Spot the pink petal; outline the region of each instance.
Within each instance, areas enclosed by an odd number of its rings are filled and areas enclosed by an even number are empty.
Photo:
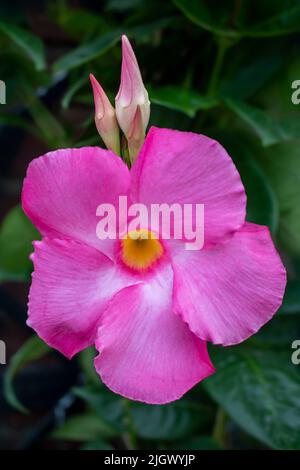
[[[218,344],[229,345],[239,343],[258,331],[265,323],[269,321],[281,305],[286,283],[286,274],[285,269],[273,244],[268,228],[246,223],[243,228],[234,234],[227,242],[199,251],[187,251],[183,249],[182,243],[174,242],[172,248],[174,276],[174,308],[187,323],[192,331],[202,339]]]
[[[244,223],[246,198],[243,186],[239,175],[232,161],[222,146],[217,142],[205,136],[188,132],[183,132],[152,127],[149,132],[136,162],[132,169],[132,179],[131,194],[134,202],[141,202],[148,205],[152,203],[160,204],[165,203],[170,204],[177,203],[184,204],[188,203],[199,204],[204,204],[205,234],[205,243],[220,240],[227,234],[237,230]]]
[[[29,314],[28,323],[47,344],[57,349],[69,358],[79,351],[93,344],[95,339],[101,316],[109,301],[114,294],[124,287],[135,283],[133,278],[100,252],[83,244],[73,241],[54,239],[45,239],[40,242],[34,242],[35,251],[32,257],[34,265],[34,270],[29,298]]]
[[[113,391],[131,399],[156,404],[162,404],[178,399],[198,382],[214,372],[213,367],[208,356],[205,343],[192,334],[185,323],[173,313],[171,304],[173,275],[170,264],[164,264],[157,270],[155,275],[142,284],[124,289],[115,296],[104,315],[98,334],[96,346],[100,354],[95,361],[95,366],[104,383]]]
[[[128,169],[121,159],[111,152],[95,147],[84,147],[77,149],[65,149],[54,151],[32,161],[29,165],[23,188],[22,201],[24,211],[41,233],[52,238],[70,238],[85,242],[89,245],[99,249],[112,257],[113,253],[114,241],[106,240],[99,240],[96,234],[96,228],[100,218],[96,216],[96,210],[99,204],[106,203],[118,204],[118,195],[125,195],[129,186],[130,176]]]

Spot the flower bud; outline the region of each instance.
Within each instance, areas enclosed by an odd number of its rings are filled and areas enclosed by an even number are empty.
[[[140,117],[139,130],[142,136],[138,136],[138,140],[145,138],[145,134],[150,115],[150,103],[147,91],[144,86],[138,64],[135,55],[128,39],[124,34],[122,37],[122,60],[121,81],[119,90],[115,102],[117,119],[120,126],[127,139],[128,139],[129,131],[132,130],[133,121],[136,115],[138,106],[140,108]]]
[[[103,89],[96,79],[93,74],[90,74],[90,79],[93,90],[95,107],[95,124],[98,131],[103,141],[108,149],[113,151],[115,154],[120,155],[120,147],[119,128],[116,117],[116,113],[114,108],[111,104],[108,98]]]
[[[128,141],[128,149],[130,160],[133,165],[143,144],[145,138],[145,134],[143,126],[141,107],[138,105],[136,109],[136,112],[132,122],[131,128],[129,130],[127,139]]]

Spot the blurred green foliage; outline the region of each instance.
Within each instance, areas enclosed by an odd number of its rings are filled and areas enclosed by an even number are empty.
[[[86,412],[72,417],[53,433],[52,438],[84,442],[84,449],[114,448],[116,439],[121,439],[124,446],[160,449],[212,449],[244,446],[283,449],[300,449],[300,369],[291,363],[291,342],[300,336],[300,117],[299,108],[291,102],[292,82],[300,78],[300,0],[261,0],[257,2],[246,0],[219,1],[215,0],[106,0],[95,10],[73,5],[71,1],[45,1],[45,14],[63,35],[59,54],[50,60],[51,44],[31,30],[21,10],[16,17],[8,7],[3,13],[0,28],[0,46],[2,51],[1,78],[7,83],[8,106],[1,108],[0,123],[4,126],[15,126],[31,133],[43,143],[46,149],[87,144],[103,145],[95,130],[93,120],[93,100],[88,78],[90,72],[94,73],[111,98],[115,96],[119,83],[121,54],[119,40],[121,33],[126,33],[132,40],[152,102],[151,124],[202,133],[219,140],[231,154],[244,182],[248,196],[247,219],[268,226],[287,266],[289,280],[285,299],[279,314],[255,336],[242,345],[225,349],[213,347],[211,353],[218,372],[176,403],[162,406],[153,406],[129,402],[109,392],[99,381],[92,366],[94,352],[90,350],[79,354],[79,362],[85,378],[85,385],[73,391],[85,404]],[[37,235],[18,207],[7,215],[0,230],[0,280],[30,280],[29,256],[32,241]],[[26,345],[13,362],[6,384],[10,402],[20,407],[13,393],[12,381],[18,369],[29,361]],[[54,97],[48,107],[47,98],[52,93]],[[41,355],[47,352],[47,348],[40,347]],[[76,121],[67,119],[74,113]]]

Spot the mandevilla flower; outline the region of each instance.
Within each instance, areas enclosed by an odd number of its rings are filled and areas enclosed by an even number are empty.
[[[24,211],[42,234],[43,239],[34,243],[32,286],[30,290],[28,323],[44,341],[70,358],[82,349],[95,345],[99,353],[95,360],[95,367],[103,382],[113,391],[131,399],[156,404],[166,403],[178,399],[197,383],[215,371],[207,352],[207,341],[226,346],[242,342],[270,320],[281,304],[286,282],[285,270],[273,244],[268,228],[245,221],[246,197],[240,177],[230,157],[219,143],[203,135],[151,127],[131,171],[114,152],[96,147],[56,150],[30,162],[23,189],[22,202]],[[96,236],[97,208],[101,203],[114,205],[118,218],[119,196],[126,196],[131,203],[143,203],[147,209],[154,204],[204,204],[204,247],[200,250],[186,250],[184,239],[163,239],[162,234],[150,225],[136,230],[134,236],[129,232],[121,239],[101,239]]]

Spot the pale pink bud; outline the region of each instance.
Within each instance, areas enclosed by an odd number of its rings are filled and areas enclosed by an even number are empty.
[[[93,74],[90,74],[90,79],[93,90],[95,107],[95,124],[98,131],[107,148],[112,151],[118,155],[120,155],[120,148],[119,127],[117,122],[116,113],[114,108],[111,104],[108,98],[103,89],[99,83],[96,79]]]
[[[117,119],[120,126],[127,139],[129,131],[131,128],[138,106],[140,107],[141,119],[141,124],[140,129],[144,138],[150,115],[150,103],[147,91],[144,86],[138,64],[135,55],[128,39],[124,34],[122,37],[122,60],[121,81],[119,90],[115,102]]]

